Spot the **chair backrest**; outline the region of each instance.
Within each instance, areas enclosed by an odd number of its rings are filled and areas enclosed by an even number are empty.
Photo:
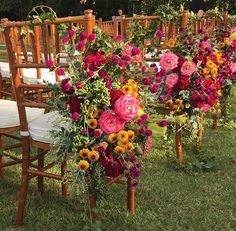
[[[65,27],[70,28],[77,27],[81,28],[89,34],[93,31],[95,24],[95,18],[92,14],[92,10],[86,10],[84,16],[57,18],[53,21],[47,20],[42,23],[26,21],[18,22],[2,21],[4,29],[4,34],[7,50],[9,63],[13,81],[20,118],[22,132],[28,130],[25,109],[26,106],[31,107],[36,107],[43,108],[48,106],[44,103],[42,103],[42,91],[47,88],[44,84],[23,83],[22,79],[21,69],[37,69],[37,78],[40,79],[42,73],[43,75],[42,69],[48,69],[47,61],[53,60],[55,65],[62,65],[66,66],[62,59],[66,59],[57,56],[57,54],[62,53],[61,31],[61,27]],[[38,92],[36,102],[25,101],[24,96],[24,90]],[[59,80],[58,75],[51,76],[55,81]],[[32,52],[32,59],[29,59],[27,53]],[[27,40],[25,35],[29,36],[29,41]],[[21,57],[23,53],[24,58]],[[21,32],[24,31],[24,34]]]

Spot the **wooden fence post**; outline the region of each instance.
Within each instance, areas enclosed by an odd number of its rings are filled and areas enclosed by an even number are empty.
[[[92,33],[95,26],[95,16],[91,13],[93,13],[93,10],[88,10],[90,9],[84,11],[84,28],[87,33],[90,34]]]
[[[121,34],[124,38],[126,35],[126,28],[125,15],[122,15],[120,18],[120,26],[121,30]]]
[[[113,29],[114,35],[113,36],[115,37],[119,35],[119,26],[118,19],[115,17],[113,24]],[[121,28],[121,25],[120,26]]]
[[[186,11],[183,11],[182,15],[181,28],[184,29],[187,27],[188,21],[188,11],[184,10]]]
[[[183,151],[182,142],[181,137],[182,139],[182,133],[180,125],[176,123],[175,139],[176,149],[177,159],[178,157],[179,162],[182,162],[183,160]]]

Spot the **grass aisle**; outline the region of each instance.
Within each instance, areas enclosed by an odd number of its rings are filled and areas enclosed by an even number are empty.
[[[156,139],[154,145],[154,150],[144,159],[143,168],[143,175],[141,181],[141,186],[137,189],[136,200],[136,211],[135,215],[131,217],[126,211],[126,188],[119,185],[115,185],[108,190],[107,200],[100,203],[100,212],[102,220],[102,231],[134,231],[138,230],[153,231],[178,231],[176,230],[185,231],[230,231],[236,230],[236,124],[235,108],[233,108],[231,115],[232,123],[228,126],[223,126],[214,131],[209,127],[205,127],[202,153],[203,155],[215,157],[215,169],[208,172],[190,173],[176,170],[176,165],[172,163],[175,160],[173,143],[167,144],[164,141]],[[83,196],[77,196],[72,192],[68,200],[61,198],[58,192],[60,188],[56,182],[50,180],[46,180],[44,197],[40,198],[36,192],[36,185],[34,181],[31,182],[26,211],[25,224],[24,228],[18,229],[14,225],[18,191],[19,187],[19,181],[20,167],[14,167],[6,170],[6,177],[0,180],[0,231],[20,230],[29,231],[76,231],[89,230],[89,220],[87,220],[84,203],[85,199]],[[185,156],[193,158],[193,154],[191,150],[191,146],[185,145]]]

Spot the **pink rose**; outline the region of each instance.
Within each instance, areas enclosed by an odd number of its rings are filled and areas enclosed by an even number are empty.
[[[231,63],[230,62],[229,67],[232,73],[236,72],[236,63]]]
[[[200,47],[203,49],[204,49],[208,48],[211,49],[211,44],[207,41],[203,41],[200,43]]]
[[[168,88],[173,88],[173,87],[177,82],[179,77],[178,76],[176,73],[172,73],[172,74],[167,75],[166,80],[165,82]]]
[[[135,118],[138,112],[139,106],[139,102],[134,96],[129,94],[124,94],[126,95],[122,95],[115,103],[114,108],[115,113],[122,119],[127,122]]]
[[[112,111],[104,111],[101,115],[98,122],[99,122],[99,126],[102,131],[107,134],[116,133],[123,129],[125,124],[125,121],[120,118]]]
[[[181,71],[182,75],[187,76],[191,76],[195,71],[196,70],[196,66],[194,62],[190,61],[185,61],[182,66],[181,69]]]
[[[162,68],[166,71],[172,70],[177,67],[178,63],[178,56],[173,53],[168,51],[169,52],[167,52],[161,56],[160,61],[159,63]]]

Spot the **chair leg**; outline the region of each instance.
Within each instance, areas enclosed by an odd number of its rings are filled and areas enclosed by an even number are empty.
[[[38,176],[37,179],[38,183],[37,181],[38,185],[38,191],[41,196],[43,195],[44,189],[44,177],[42,176]],[[42,157],[39,157],[38,162],[38,170],[41,170],[44,166],[44,156],[40,156]],[[40,149],[38,149],[38,153],[39,153],[43,150]]]
[[[65,159],[61,165],[61,175],[64,176],[66,172],[67,168],[67,163]],[[61,184],[62,190],[62,195],[63,197],[67,197],[67,184],[63,182],[62,181],[62,186]]]
[[[3,177],[4,173],[2,165],[4,164],[4,158],[2,154],[3,153],[0,153],[0,177]],[[4,147],[3,146],[3,143],[2,134],[0,134],[0,148]],[[1,152],[1,150],[0,151]]]
[[[29,137],[22,137],[23,147],[22,167],[22,176],[20,190],[18,202],[18,205],[16,217],[16,224],[17,226],[21,226],[23,225],[24,213],[26,200],[28,191],[29,181],[30,180],[28,171],[30,162],[30,150]]]
[[[136,187],[132,186],[132,184],[131,179],[128,179],[127,184],[127,206],[129,211],[131,215],[133,215],[135,211],[135,195]]]

